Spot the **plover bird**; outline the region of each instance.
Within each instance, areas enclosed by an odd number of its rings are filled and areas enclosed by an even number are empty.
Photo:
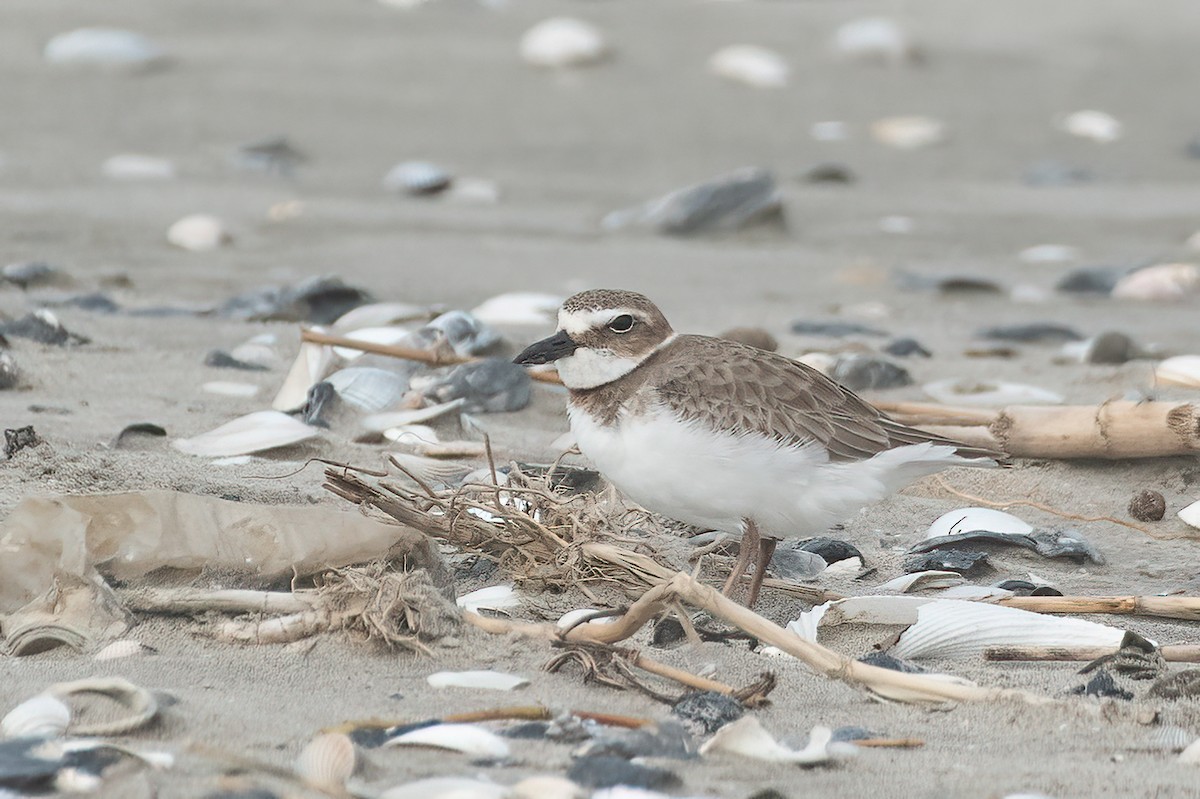
[[[756,564],[746,603],[753,607],[778,539],[817,535],[862,508],[884,498],[916,479],[956,465],[994,466],[999,453],[971,447],[898,423],[817,370],[779,355],[722,339],[676,333],[659,309],[642,294],[616,290],[588,290],[566,299],[559,312],[557,333],[526,348],[514,361],[523,365],[555,363],[569,394],[569,421],[579,448],[620,491],[648,510],[701,528],[743,533],[739,555],[723,590],[728,596],[740,584],[752,561]]]

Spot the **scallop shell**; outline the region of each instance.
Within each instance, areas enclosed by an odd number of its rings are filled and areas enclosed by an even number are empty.
[[[1111,296],[1115,298],[1157,301],[1175,301],[1200,291],[1200,268],[1193,264],[1183,263],[1171,263],[1151,266],[1139,269],[1119,279],[1111,291]]]
[[[225,381],[210,381],[201,385],[202,392],[223,396],[242,398],[254,397],[261,388],[255,384]]]
[[[1031,534],[1035,528],[1014,515],[990,508],[969,507],[950,511],[937,518],[930,526],[925,535],[926,539],[982,530],[1009,535],[1019,536]]]
[[[304,405],[310,388],[326,376],[334,360],[334,354],[331,347],[302,341],[297,357],[272,403],[272,408],[277,411],[292,411]]]
[[[708,64],[709,71],[717,76],[757,88],[771,89],[786,87],[790,70],[785,60],[778,53],[757,45],[742,44],[728,46],[719,50],[710,57]]]
[[[410,386],[407,378],[396,373],[374,367],[351,367],[334,372],[325,379],[334,389],[342,400],[353,407],[372,413],[383,411],[398,406]]]
[[[1072,135],[1101,143],[1110,143],[1122,138],[1122,125],[1120,121],[1106,112],[1094,110],[1082,110],[1067,115],[1061,123],[1063,130]]]
[[[169,243],[186,250],[196,252],[212,251],[232,241],[232,237],[221,220],[214,216],[203,214],[193,214],[182,218],[173,224],[167,231],[167,239]]]
[[[520,598],[512,584],[507,584],[484,587],[457,598],[457,605],[464,610],[477,613],[481,610],[499,611],[521,606]]]
[[[945,123],[935,118],[916,115],[885,117],[871,124],[871,134],[878,142],[897,149],[909,150],[923,148],[943,143],[949,137]]]
[[[834,47],[840,54],[856,59],[895,64],[914,59],[918,52],[908,34],[898,22],[886,17],[865,17],[845,23],[837,29],[834,38]]]
[[[71,710],[62,700],[48,694],[39,694],[16,706],[0,722],[0,730],[5,738],[53,738],[62,735],[71,721]]]
[[[111,643],[104,647],[93,656],[93,660],[98,661],[114,660],[153,652],[153,649],[135,640],[119,640]]]
[[[917,607],[917,622],[908,628],[889,651],[894,656],[906,659],[929,658],[966,658],[977,657],[990,647],[1010,645],[1029,646],[1074,646],[1119,647],[1125,632],[1120,629],[1074,618],[1052,617],[1019,609],[982,603],[945,599],[939,599]]]
[[[138,154],[119,154],[106,159],[101,166],[101,173],[109,179],[134,181],[145,180],[168,180],[176,177],[176,169],[174,163],[168,159]]]
[[[297,758],[294,768],[295,773],[308,784],[317,788],[332,791],[340,791],[353,773],[356,765],[356,754],[354,745],[350,737],[342,733],[324,733],[315,737],[301,752]]]
[[[520,57],[527,63],[537,67],[558,69],[588,65],[602,61],[608,54],[609,48],[600,30],[587,22],[572,17],[555,17],[538,23],[526,31],[520,39],[519,48]]]
[[[319,431],[285,414],[275,411],[259,411],[238,418],[215,429],[187,439],[178,439],[171,444],[181,452],[193,455],[209,457],[225,457],[248,454],[290,445],[319,436]]]
[[[61,65],[106,67],[111,68],[147,68],[166,62],[167,52],[140,34],[126,30],[107,28],[82,28],[54,36],[45,46],[43,55],[48,62]]]
[[[1065,401],[1064,397],[1054,392],[1034,386],[1018,383],[963,380],[952,378],[925,384],[922,388],[928,395],[940,402],[947,404],[970,405],[1001,407],[1014,404],[1060,404]]]
[[[1197,501],[1180,510],[1177,514],[1178,518],[1194,528],[1200,529],[1200,501]]]
[[[700,749],[700,755],[731,754],[750,759],[792,763],[800,765],[814,765],[831,761],[839,751],[847,754],[854,751],[853,745],[831,745],[832,731],[827,727],[819,726],[812,728],[807,745],[801,750],[793,750],[781,744],[763,728],[757,718],[750,716],[743,717],[720,728]]]
[[[1164,726],[1154,729],[1148,737],[1148,749],[1160,751],[1180,752],[1197,739],[1194,734],[1176,726]]]
[[[1157,383],[1190,387],[1200,387],[1200,355],[1182,355],[1165,359],[1155,366],[1155,378]]]
[[[431,687],[438,688],[454,687],[459,688],[508,691],[530,684],[528,679],[514,675],[490,670],[478,670],[476,671],[450,672],[438,672],[430,675],[425,679]]]
[[[450,186],[453,178],[450,172],[437,164],[427,161],[407,161],[396,164],[383,178],[383,187],[389,191],[417,196],[435,194]]]
[[[414,746],[429,747],[454,751],[477,758],[502,759],[509,756],[510,750],[505,740],[497,735],[477,725],[465,724],[438,724],[410,731],[387,741],[385,746]]]

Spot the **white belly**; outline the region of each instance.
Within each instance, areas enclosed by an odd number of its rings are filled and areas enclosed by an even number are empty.
[[[679,420],[665,408],[649,414],[625,415],[613,426],[600,426],[589,413],[571,408],[571,427],[581,450],[615,486],[644,508],[691,525],[731,532],[740,531],[743,519],[753,518],[764,535],[779,538],[815,535],[869,504],[876,502],[914,479],[964,461],[948,447],[925,444],[895,448],[862,462],[830,463],[822,446],[784,446],[761,435],[721,435]]]

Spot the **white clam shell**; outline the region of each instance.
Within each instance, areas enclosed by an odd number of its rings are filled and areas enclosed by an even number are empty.
[[[334,354],[331,347],[307,342],[302,342],[297,356],[272,404],[272,408],[277,411],[293,411],[305,403],[309,389],[316,383],[321,381],[329,371],[334,361]]]
[[[1200,501],[1197,501],[1180,510],[1177,514],[1178,518],[1194,528],[1200,529]]]
[[[527,63],[537,67],[550,68],[564,68],[588,65],[601,61],[607,56],[609,48],[601,32],[594,25],[579,19],[568,17],[556,17],[539,22],[524,33],[519,42],[520,57]]]
[[[144,654],[154,651],[139,641],[126,639],[115,641],[102,648],[93,656],[93,660],[102,661],[120,659]]]
[[[400,444],[415,446],[440,443],[440,437],[434,429],[426,425],[414,424],[408,424],[387,429],[383,431],[383,437],[390,441]]]
[[[800,765],[813,765],[831,761],[839,749],[846,753],[854,751],[852,746],[841,747],[831,746],[832,732],[828,727],[818,726],[811,730],[808,743],[803,750],[793,750],[781,744],[763,728],[756,717],[745,716],[720,728],[700,749],[700,755],[731,754],[750,759],[792,763]]]
[[[290,445],[319,436],[318,430],[278,411],[258,411],[236,419],[210,431],[187,439],[178,439],[172,443],[176,449],[187,454],[209,457],[225,457],[249,454]]]
[[[53,738],[62,735],[71,721],[71,710],[62,700],[47,694],[39,694],[16,706],[0,721],[0,733],[7,738]]]
[[[445,671],[432,674],[426,678],[427,683],[433,688],[444,688],[449,687],[505,691],[509,691],[529,684],[529,680],[515,675],[489,670],[453,672]]]
[[[912,58],[916,55],[916,50],[910,37],[901,25],[895,20],[885,17],[866,17],[847,22],[838,28],[834,37],[834,47],[840,54],[857,59],[890,63],[899,63]]]
[[[908,150],[923,148],[943,143],[948,137],[947,127],[944,122],[935,118],[917,115],[905,115],[883,118],[871,123],[871,134],[878,142],[897,149]]]
[[[126,30],[109,28],[81,28],[54,36],[45,46],[43,55],[48,62],[63,65],[134,69],[150,67],[161,63],[167,59],[166,51],[140,34]]]
[[[1115,298],[1155,301],[1177,301],[1200,291],[1200,267],[1187,263],[1169,263],[1145,267],[1122,277],[1112,289],[1111,296]]]
[[[232,241],[232,237],[221,220],[215,216],[204,214],[193,214],[180,219],[170,226],[167,232],[167,239],[169,243],[186,250],[196,252],[212,251]]]
[[[173,162],[164,158],[135,154],[119,154],[106,159],[101,166],[102,175],[111,179],[135,181],[144,180],[168,180],[176,177],[176,169]]]
[[[855,623],[900,625],[913,623],[917,620],[916,612],[919,607],[934,600],[929,597],[884,595],[852,597],[828,602],[801,613],[799,617],[787,625],[788,630],[809,641],[818,641],[819,628]]]
[[[1200,387],[1200,355],[1182,355],[1165,359],[1155,366],[1155,379],[1159,383],[1189,387]]]
[[[476,590],[457,598],[457,605],[464,610],[477,613],[481,610],[499,611],[520,606],[520,598],[512,584],[490,586]]]
[[[1065,401],[1064,397],[1054,392],[1034,386],[1019,383],[966,380],[951,378],[925,384],[922,388],[928,395],[940,402],[947,404],[989,406],[1000,407],[1016,404],[1060,404]]]
[[[326,382],[330,383],[343,401],[356,408],[372,413],[383,411],[396,406],[403,398],[409,387],[409,382],[407,378],[396,373],[374,367],[352,367],[337,371],[325,378]]]
[[[494,783],[474,779],[458,777],[436,777],[416,781],[388,789],[380,795],[380,799],[510,799],[508,788]]]
[[[203,392],[222,396],[242,398],[255,397],[261,388],[255,384],[226,381],[211,381],[202,384],[201,388]]]
[[[1073,618],[1048,616],[1013,608],[984,603],[945,599],[939,599],[917,607],[917,621],[902,634],[889,653],[902,658],[970,658],[980,656],[987,648],[1001,646],[1091,646],[1118,647],[1125,633],[1122,629]]]
[[[710,57],[708,67],[711,73],[720,77],[756,88],[772,89],[785,87],[788,81],[790,70],[786,61],[776,52],[761,46],[746,44],[725,46]]]
[[[564,298],[557,295],[533,292],[510,292],[491,297],[470,311],[471,315],[483,322],[490,324],[535,325],[549,324],[554,322]]]
[[[931,524],[925,536],[926,539],[982,530],[1014,536],[1027,535],[1035,529],[1026,522],[1015,516],[995,509],[976,507],[968,507],[950,511],[940,516]]]
[[[598,612],[596,608],[580,608],[566,612],[557,620],[556,625],[559,629],[566,629],[575,626],[580,620]],[[594,619],[594,623],[610,623],[616,620],[613,616]]]
[[[501,759],[509,756],[510,750],[506,741],[499,736],[477,725],[465,724],[439,724],[411,731],[387,741],[386,746],[419,746],[436,748],[459,752],[477,758]]]
[[[1067,115],[1061,123],[1063,130],[1072,135],[1101,143],[1108,143],[1118,140],[1122,134],[1122,123],[1111,115],[1105,112],[1096,110],[1082,110]]]
[[[337,791],[341,790],[354,771],[356,764],[356,754],[354,744],[348,736],[342,733],[324,733],[315,737],[301,752],[297,758],[294,768],[295,773],[308,784],[321,789]]]

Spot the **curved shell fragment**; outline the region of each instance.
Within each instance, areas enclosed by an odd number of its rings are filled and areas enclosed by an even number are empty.
[[[431,687],[438,688],[445,688],[450,687],[505,691],[509,691],[529,684],[527,679],[515,675],[489,670],[453,672],[446,671],[440,672],[429,675],[426,680]]]
[[[990,508],[969,507],[950,511],[937,518],[930,526],[925,536],[926,539],[978,531],[986,531],[1016,536],[1027,535],[1033,532],[1034,528],[1014,515]]]
[[[454,751],[477,758],[502,759],[509,756],[510,750],[506,741],[499,736],[477,725],[448,723],[429,726],[410,731],[387,741],[386,746],[410,746],[429,747]]]
[[[828,727],[820,726],[812,728],[807,745],[802,750],[793,750],[781,744],[763,728],[757,718],[750,716],[743,717],[720,728],[700,749],[701,756],[716,754],[730,754],[757,760],[785,762],[808,766],[830,762],[839,754],[850,754],[855,750],[852,745],[832,744],[832,732]]]
[[[790,70],[785,60],[775,51],[757,45],[739,44],[725,47],[719,50],[710,57],[708,66],[711,73],[720,77],[756,88],[770,89],[786,87]]]
[[[319,431],[287,415],[276,411],[258,411],[236,419],[210,431],[190,438],[175,440],[172,445],[178,450],[188,454],[207,457],[225,457],[250,454],[298,443],[319,436]]]
[[[1154,370],[1156,382],[1179,386],[1200,388],[1200,355],[1181,355],[1165,359],[1156,365]]]
[[[71,712],[69,707],[57,697],[44,693],[35,696],[19,704],[0,720],[0,730],[5,738],[54,738],[63,735],[71,720]]]

